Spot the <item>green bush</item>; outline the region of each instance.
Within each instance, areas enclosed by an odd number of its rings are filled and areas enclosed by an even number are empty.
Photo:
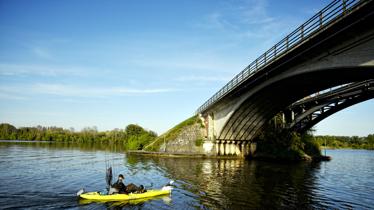
[[[301,136],[301,138],[304,143],[304,152],[310,156],[316,157],[321,155],[321,152],[319,144],[315,141],[315,139],[312,134],[311,134],[307,132]]]
[[[282,127],[279,120],[280,116],[277,116],[267,124],[262,131],[260,135],[256,138],[257,146],[257,150],[255,155],[259,157],[264,157],[276,159],[296,161],[303,159],[305,155],[314,156],[320,156],[321,152],[318,143],[314,141],[313,136],[308,132],[302,135],[296,132],[292,132],[289,130]]]

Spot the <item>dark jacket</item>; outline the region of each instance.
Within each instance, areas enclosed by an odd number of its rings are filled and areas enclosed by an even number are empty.
[[[126,188],[126,187],[123,182],[119,181],[118,181],[112,185],[112,187],[117,189],[119,193],[127,193]]]

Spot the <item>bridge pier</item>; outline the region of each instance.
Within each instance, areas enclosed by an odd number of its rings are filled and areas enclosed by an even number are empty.
[[[222,140],[219,145],[220,151],[219,150],[219,155],[225,155],[225,144]]]
[[[231,142],[229,141],[227,141],[225,145],[225,151],[224,155],[231,155]]]
[[[211,140],[214,140],[215,139],[214,132],[214,117],[213,113],[209,113],[211,114],[208,114],[207,119],[208,117],[207,122],[207,138]]]
[[[220,140],[216,140],[215,143],[215,155],[220,155],[221,151],[221,141]]]
[[[243,142],[240,146],[241,152],[241,156],[245,157],[243,156],[245,156],[247,152],[246,151],[246,144]]]
[[[222,140],[216,140],[214,145],[215,149],[215,155],[220,156],[238,156],[244,157],[253,155],[255,151],[255,143],[246,141],[242,141]]]
[[[235,146],[235,153],[237,156],[241,156],[242,152],[241,149],[241,143],[239,142],[237,142]]]

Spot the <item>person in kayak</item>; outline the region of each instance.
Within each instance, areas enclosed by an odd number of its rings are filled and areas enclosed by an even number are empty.
[[[109,195],[112,194],[120,193],[121,194],[127,194],[127,192],[125,184],[123,183],[124,179],[124,176],[121,174],[118,175],[118,180],[112,185],[111,186],[108,193]]]
[[[119,174],[117,182],[114,183],[110,188],[108,194],[114,194],[119,193],[119,194],[138,193],[142,193],[146,192],[146,191],[143,185],[140,185],[139,187],[132,183],[126,186],[124,183],[124,176],[121,174]]]

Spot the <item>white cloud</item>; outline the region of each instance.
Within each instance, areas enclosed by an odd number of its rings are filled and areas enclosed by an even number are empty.
[[[237,10],[240,15],[241,20],[246,23],[251,25],[256,24],[264,24],[275,21],[274,20],[274,18],[269,15],[267,11],[267,1],[263,0],[245,0],[247,1],[243,1],[243,5],[238,7],[237,6]]]
[[[201,22],[196,25],[206,29],[220,29],[224,30],[229,31],[235,30],[237,32],[243,30],[243,26],[253,28],[253,25],[256,25],[256,27],[260,27],[265,24],[275,21],[275,18],[270,15],[267,10],[267,5],[268,5],[266,0],[241,0],[243,1],[227,2],[224,3],[219,10],[214,11],[206,15]]]
[[[142,67],[160,70],[164,71],[164,70],[176,72],[180,71],[197,72],[206,71],[213,72],[217,74],[231,72],[241,68],[243,64],[237,63],[214,53],[202,51],[198,53],[192,52],[194,53],[182,53],[177,56],[173,55],[161,55],[157,57],[149,57],[145,59],[140,58],[136,57],[131,60],[131,64],[137,67]]]
[[[0,86],[0,98],[19,99],[23,99],[25,95],[51,95],[69,97],[99,98],[114,96],[123,96],[156,94],[163,93],[179,91],[180,90],[169,88],[148,88],[140,89],[121,87],[108,87],[86,86],[67,85],[63,84],[49,83],[39,83],[35,84],[23,86],[21,85],[15,86]]]
[[[81,67],[58,67],[46,65],[24,64],[14,64],[0,63],[0,76],[37,76],[52,77],[68,75],[73,76],[80,76],[85,75],[87,71],[89,70]]]
[[[237,29],[237,26],[236,26],[229,21],[230,20],[225,19],[225,17],[222,12],[214,12],[205,16],[203,21],[202,22],[197,24],[197,26],[202,28],[209,29],[213,29],[226,30],[231,29],[229,30],[236,29]]]
[[[281,19],[271,14],[268,9],[268,2],[265,0],[240,0],[238,1],[229,1],[224,3],[219,9],[208,14],[202,18],[201,22],[196,24],[198,27],[210,30],[218,30],[222,33],[226,33],[226,36],[231,36],[235,40],[245,40],[246,43],[248,39],[257,39],[251,41],[258,42],[271,41],[272,45],[283,36],[285,32],[291,32],[289,30],[290,20]]]

